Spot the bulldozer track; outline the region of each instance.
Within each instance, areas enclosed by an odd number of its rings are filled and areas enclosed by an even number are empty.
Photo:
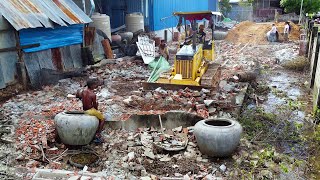
[[[220,80],[221,74],[221,65],[217,63],[212,63],[208,65],[208,68],[204,75],[201,78],[201,86],[210,87],[214,88],[218,86]]]

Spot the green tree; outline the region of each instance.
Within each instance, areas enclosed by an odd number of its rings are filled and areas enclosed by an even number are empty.
[[[281,7],[283,7],[285,12],[287,13],[291,13],[293,12],[297,14],[301,14],[300,13],[301,0],[281,0],[280,3]],[[320,0],[304,0],[303,3],[303,12],[306,13],[315,13],[319,11],[320,11]]]
[[[231,10],[232,7],[230,3],[230,0],[221,0],[219,6],[220,4],[220,9],[221,13],[225,16],[227,16],[227,15]]]

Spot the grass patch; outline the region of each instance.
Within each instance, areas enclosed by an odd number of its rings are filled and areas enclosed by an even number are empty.
[[[287,69],[297,71],[304,71],[309,65],[309,63],[305,57],[301,56],[300,56],[295,59],[287,62],[283,64],[283,68],[284,67]]]
[[[258,109],[251,110],[242,115],[239,119],[239,121],[243,127],[244,128],[245,136],[247,136],[247,138],[251,140],[252,139],[258,134],[261,134],[261,132],[267,132],[271,129],[269,128],[272,127],[279,123],[278,122],[278,121],[275,114],[269,113],[264,112],[261,108],[256,108]]]

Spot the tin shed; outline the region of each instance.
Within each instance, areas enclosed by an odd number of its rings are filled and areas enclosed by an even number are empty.
[[[0,32],[0,36],[7,37],[0,39],[0,63],[0,88],[4,88],[8,83],[13,82],[17,79],[16,62],[23,63],[25,66],[32,86],[37,87],[41,86],[40,75],[40,70],[44,68],[48,69],[66,71],[82,67],[81,56],[81,45],[83,41],[83,24],[90,23],[91,19],[71,0],[27,0],[0,0],[0,25],[7,24],[6,29]]]

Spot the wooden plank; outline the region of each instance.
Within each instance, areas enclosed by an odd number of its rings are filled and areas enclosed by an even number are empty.
[[[38,47],[40,46],[39,42],[38,44],[27,45],[19,47],[15,47],[5,48],[0,49],[0,52],[7,52],[19,50],[25,49],[29,48]]]

